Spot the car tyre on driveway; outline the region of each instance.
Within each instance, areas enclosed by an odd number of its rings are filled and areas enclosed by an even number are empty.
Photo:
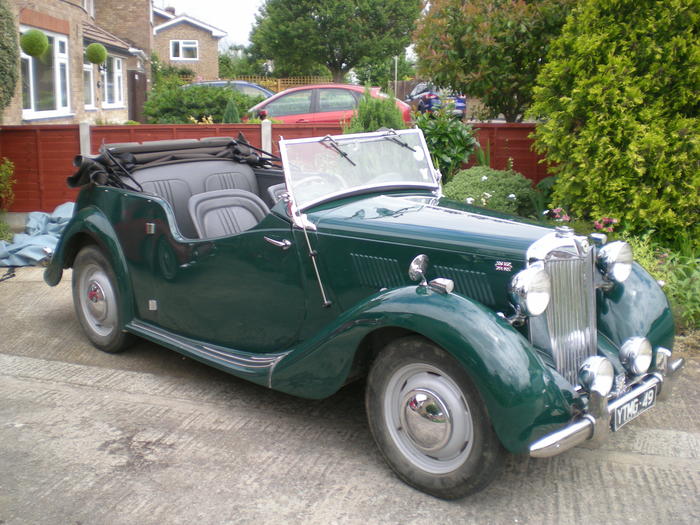
[[[367,381],[366,406],[370,429],[385,459],[402,480],[420,490],[442,499],[457,499],[477,491],[486,486],[499,472],[506,454],[494,431],[480,395],[463,368],[445,351],[422,337],[408,336],[390,343],[374,361]]]
[[[91,245],[81,249],[74,262],[72,280],[73,300],[77,316],[84,331],[94,346],[105,352],[112,353],[121,352],[133,343],[133,336],[121,330],[123,324],[119,310],[119,298],[116,278],[110,263],[98,247]]]

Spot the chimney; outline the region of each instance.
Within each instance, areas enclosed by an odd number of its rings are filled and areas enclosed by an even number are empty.
[[[165,8],[165,11],[173,15],[174,17],[176,11],[174,7],[173,7],[170,6]]]

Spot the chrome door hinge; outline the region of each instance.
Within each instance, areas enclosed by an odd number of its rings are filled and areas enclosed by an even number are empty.
[[[156,228],[154,223],[149,222],[145,224],[146,233],[147,235],[151,235],[155,234]]]

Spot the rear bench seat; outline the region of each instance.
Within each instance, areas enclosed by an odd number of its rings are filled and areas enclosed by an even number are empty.
[[[249,192],[258,198],[259,194],[258,183],[253,169],[248,164],[240,164],[226,160],[209,160],[177,163],[146,168],[135,173],[135,177],[142,186],[144,191],[160,197],[167,201],[171,206],[174,212],[179,230],[186,238],[200,238],[188,207],[191,196],[222,190],[241,190]]]

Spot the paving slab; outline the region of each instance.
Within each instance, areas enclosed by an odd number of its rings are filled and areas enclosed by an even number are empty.
[[[386,467],[370,436],[365,419],[362,383],[353,384],[323,401],[302,400],[253,385],[151,343],[141,342],[123,354],[111,355],[95,350],[83,335],[73,312],[69,271],[56,289],[43,284],[41,268],[20,268],[16,277],[0,284],[0,524],[117,524],[340,523],[385,524],[484,523],[489,524],[700,523],[700,351],[687,351],[688,364],[674,396],[615,434],[600,448],[581,447],[546,461],[511,456],[501,477],[483,492],[457,502],[444,502],[407,487]]]

